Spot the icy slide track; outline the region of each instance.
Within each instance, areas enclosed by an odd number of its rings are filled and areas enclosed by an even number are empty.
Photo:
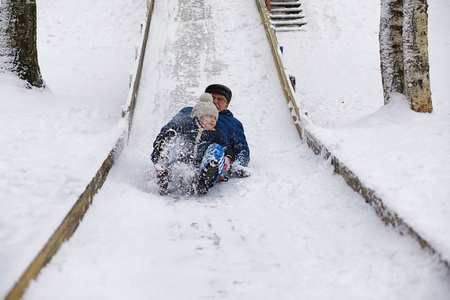
[[[450,292],[446,270],[434,257],[427,254],[409,237],[399,237],[398,233],[384,225],[369,206],[336,175],[330,165],[314,154],[299,139],[285,104],[255,1],[187,0],[156,1],[139,95],[129,142],[72,239],[63,245],[37,279],[30,284],[23,299],[345,299],[448,299]],[[188,103],[193,104],[206,85],[213,82],[221,82],[230,86],[235,94],[230,108],[244,124],[252,153],[252,176],[245,179],[232,179],[215,187],[207,196],[195,198],[158,196],[151,174],[152,167],[149,158],[152,142],[160,128],[177,111]]]

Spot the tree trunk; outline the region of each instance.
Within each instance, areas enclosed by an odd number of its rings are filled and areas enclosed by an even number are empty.
[[[5,69],[15,74],[20,78],[29,83],[29,87],[33,86],[40,88],[44,87],[44,83],[42,79],[37,56],[37,23],[36,2],[33,0],[2,0],[2,17],[5,17],[4,21],[6,25],[5,39],[6,49],[4,49],[2,54],[9,56],[3,59],[6,63]]]
[[[404,93],[406,98],[410,101],[412,110],[419,112],[432,112],[432,105],[429,72],[429,60],[428,53],[427,24],[428,18],[427,11],[428,7],[427,0],[404,0],[404,28],[403,33],[404,55],[405,77],[404,87],[405,87]]]
[[[381,72],[384,96],[384,104],[388,103],[391,95],[395,93],[403,93],[404,77],[403,52],[403,43],[402,39],[403,25],[403,0],[381,0],[380,31],[379,35]]]

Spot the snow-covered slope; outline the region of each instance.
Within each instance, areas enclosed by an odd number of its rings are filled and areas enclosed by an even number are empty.
[[[122,129],[115,127],[120,119],[121,107],[127,99],[130,71],[135,63],[135,47],[140,41],[140,22],[145,18],[146,0],[122,1],[62,1],[41,0],[37,2],[38,14],[38,51],[41,69],[50,90],[43,92],[22,89],[23,83],[5,74],[0,74],[0,154],[0,299],[4,296],[56,229],[97,171],[115,143]]]
[[[450,255],[450,174],[450,109],[448,76],[450,68],[450,57],[444,54],[450,52],[450,35],[446,29],[450,27],[448,16],[450,12],[450,2],[443,0],[429,0],[429,42],[431,87],[434,112],[430,114],[413,113],[399,98],[384,107],[383,102],[378,41],[380,7],[377,1],[363,2],[352,0],[344,1],[304,0],[305,13],[308,17],[308,24],[302,33],[279,33],[278,37],[280,44],[284,46],[284,60],[289,69],[295,73],[298,87],[297,100],[314,124],[307,129],[313,133],[348,167],[353,171],[366,186],[374,190],[389,208],[394,211],[449,262]]]
[[[352,299],[371,298],[446,299],[450,293],[445,269],[432,257],[422,251],[412,239],[400,236],[392,229],[386,228],[360,196],[350,190],[340,177],[334,175],[328,163],[316,156],[299,140],[284,100],[255,3],[238,1],[197,0],[185,1],[169,0],[156,3],[141,88],[130,141],[76,234],[60,251],[27,292],[24,299],[96,299],[100,298],[163,299],[194,299],[209,298],[242,299]],[[149,160],[152,142],[159,130],[180,108],[194,103],[207,84],[218,81],[231,87],[234,95],[230,108],[244,124],[252,154],[251,177],[219,184],[205,197],[159,197],[152,179],[152,166]]]
[[[212,298],[247,299],[257,297],[262,299],[331,298],[449,299],[448,279],[433,258],[421,252],[411,240],[385,228],[362,199],[348,189],[327,164],[300,143],[288,116],[254,2],[202,0],[177,1],[157,1],[158,33],[152,35],[152,57],[149,53],[137,117],[131,143],[72,240],[65,245],[26,296],[31,299],[104,298],[198,298],[205,295]],[[38,41],[41,69],[51,91],[43,93],[21,89],[19,82],[0,73],[0,154],[0,297],[4,296],[61,221],[94,174],[114,143],[121,128],[115,127],[120,117],[120,107],[126,100],[129,79],[147,1],[141,0],[86,1],[40,0],[38,4]],[[378,57],[378,1],[364,2],[353,0],[302,0],[308,23],[302,32],[277,34],[284,47],[284,63],[297,77],[297,100],[319,127],[315,128],[328,145],[370,181],[385,200],[395,200],[410,216],[409,222],[433,235],[435,248],[445,249],[449,236],[441,232],[449,227],[448,208],[448,129],[450,110],[448,77],[450,44],[449,21],[450,3],[446,0],[429,0],[431,79],[435,114],[415,117],[401,105],[383,107]],[[151,165],[148,158],[154,135],[178,108],[193,103],[206,84],[213,81],[229,84],[235,95],[230,107],[244,124],[252,151],[252,177],[219,185],[207,197],[192,199],[161,198],[154,193],[155,185],[146,181]],[[430,145],[417,152],[415,127],[419,123]],[[388,157],[388,170],[377,162],[358,160],[365,157],[374,159]],[[434,210],[444,217],[441,223],[427,212]],[[418,155],[432,159],[424,164],[416,159]],[[358,135],[363,142],[350,144]]]

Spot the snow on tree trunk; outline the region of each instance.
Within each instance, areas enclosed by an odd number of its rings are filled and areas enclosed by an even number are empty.
[[[27,82],[32,86],[40,88],[44,86],[38,62],[37,53],[37,29],[36,2],[33,0],[1,0],[1,13],[2,20],[0,25],[1,29],[0,45],[2,58],[2,71],[8,71],[13,73]]]
[[[403,25],[403,0],[381,0],[380,31],[379,36],[381,69],[384,98],[384,103],[387,104],[391,95],[395,93],[403,93],[404,78],[403,53],[403,43],[402,39]]]
[[[432,112],[432,105],[430,85],[429,70],[428,42],[427,35],[428,28],[427,25],[428,18],[427,11],[428,7],[427,0],[404,0],[404,13],[403,38],[405,75],[404,90],[404,94],[411,104],[411,108],[415,111],[420,112]]]
[[[9,47],[7,43],[7,36],[6,34],[9,17],[9,12],[7,8],[8,3],[4,0],[0,0],[0,73],[4,73],[8,68],[9,70],[12,63],[11,51],[9,51]]]

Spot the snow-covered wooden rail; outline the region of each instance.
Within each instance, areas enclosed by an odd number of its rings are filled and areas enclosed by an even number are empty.
[[[149,32],[154,5],[154,0],[150,0],[148,4],[146,23],[139,57],[132,83],[132,87],[130,90],[126,107],[122,113],[122,117],[127,118],[128,124],[128,128],[122,134],[97,172],[95,176],[87,186],[85,190],[68,213],[60,225],[49,239],[36,257],[30,264],[6,296],[5,300],[11,300],[20,299],[24,293],[31,280],[35,279],[43,267],[48,263],[64,242],[68,240],[73,235],[93,201],[94,196],[102,186],[107,178],[109,172],[114,164],[115,158],[119,155],[128,139],[128,133],[131,128],[133,115],[140,83],[145,53]]]
[[[263,0],[256,0],[257,4],[259,8],[262,21],[265,27],[267,37],[272,50],[273,59],[277,68],[281,84],[295,125],[300,137],[305,140],[308,146],[313,150],[316,155],[321,155],[333,165],[335,173],[341,175],[349,186],[363,197],[367,203],[371,205],[377,214],[386,225],[396,228],[401,235],[405,234],[409,235],[417,241],[423,249],[437,256],[450,272],[450,262],[444,258],[442,254],[440,253],[412,227],[408,224],[394,211],[385,205],[383,201],[374,190],[364,184],[353,171],[348,168],[343,161],[342,161],[326,148],[322,142],[303,126],[309,121],[307,116],[301,111],[296,103],[293,93],[292,87],[285,71],[281,57],[279,53],[279,47],[276,35],[271,25],[270,16],[264,4]]]

